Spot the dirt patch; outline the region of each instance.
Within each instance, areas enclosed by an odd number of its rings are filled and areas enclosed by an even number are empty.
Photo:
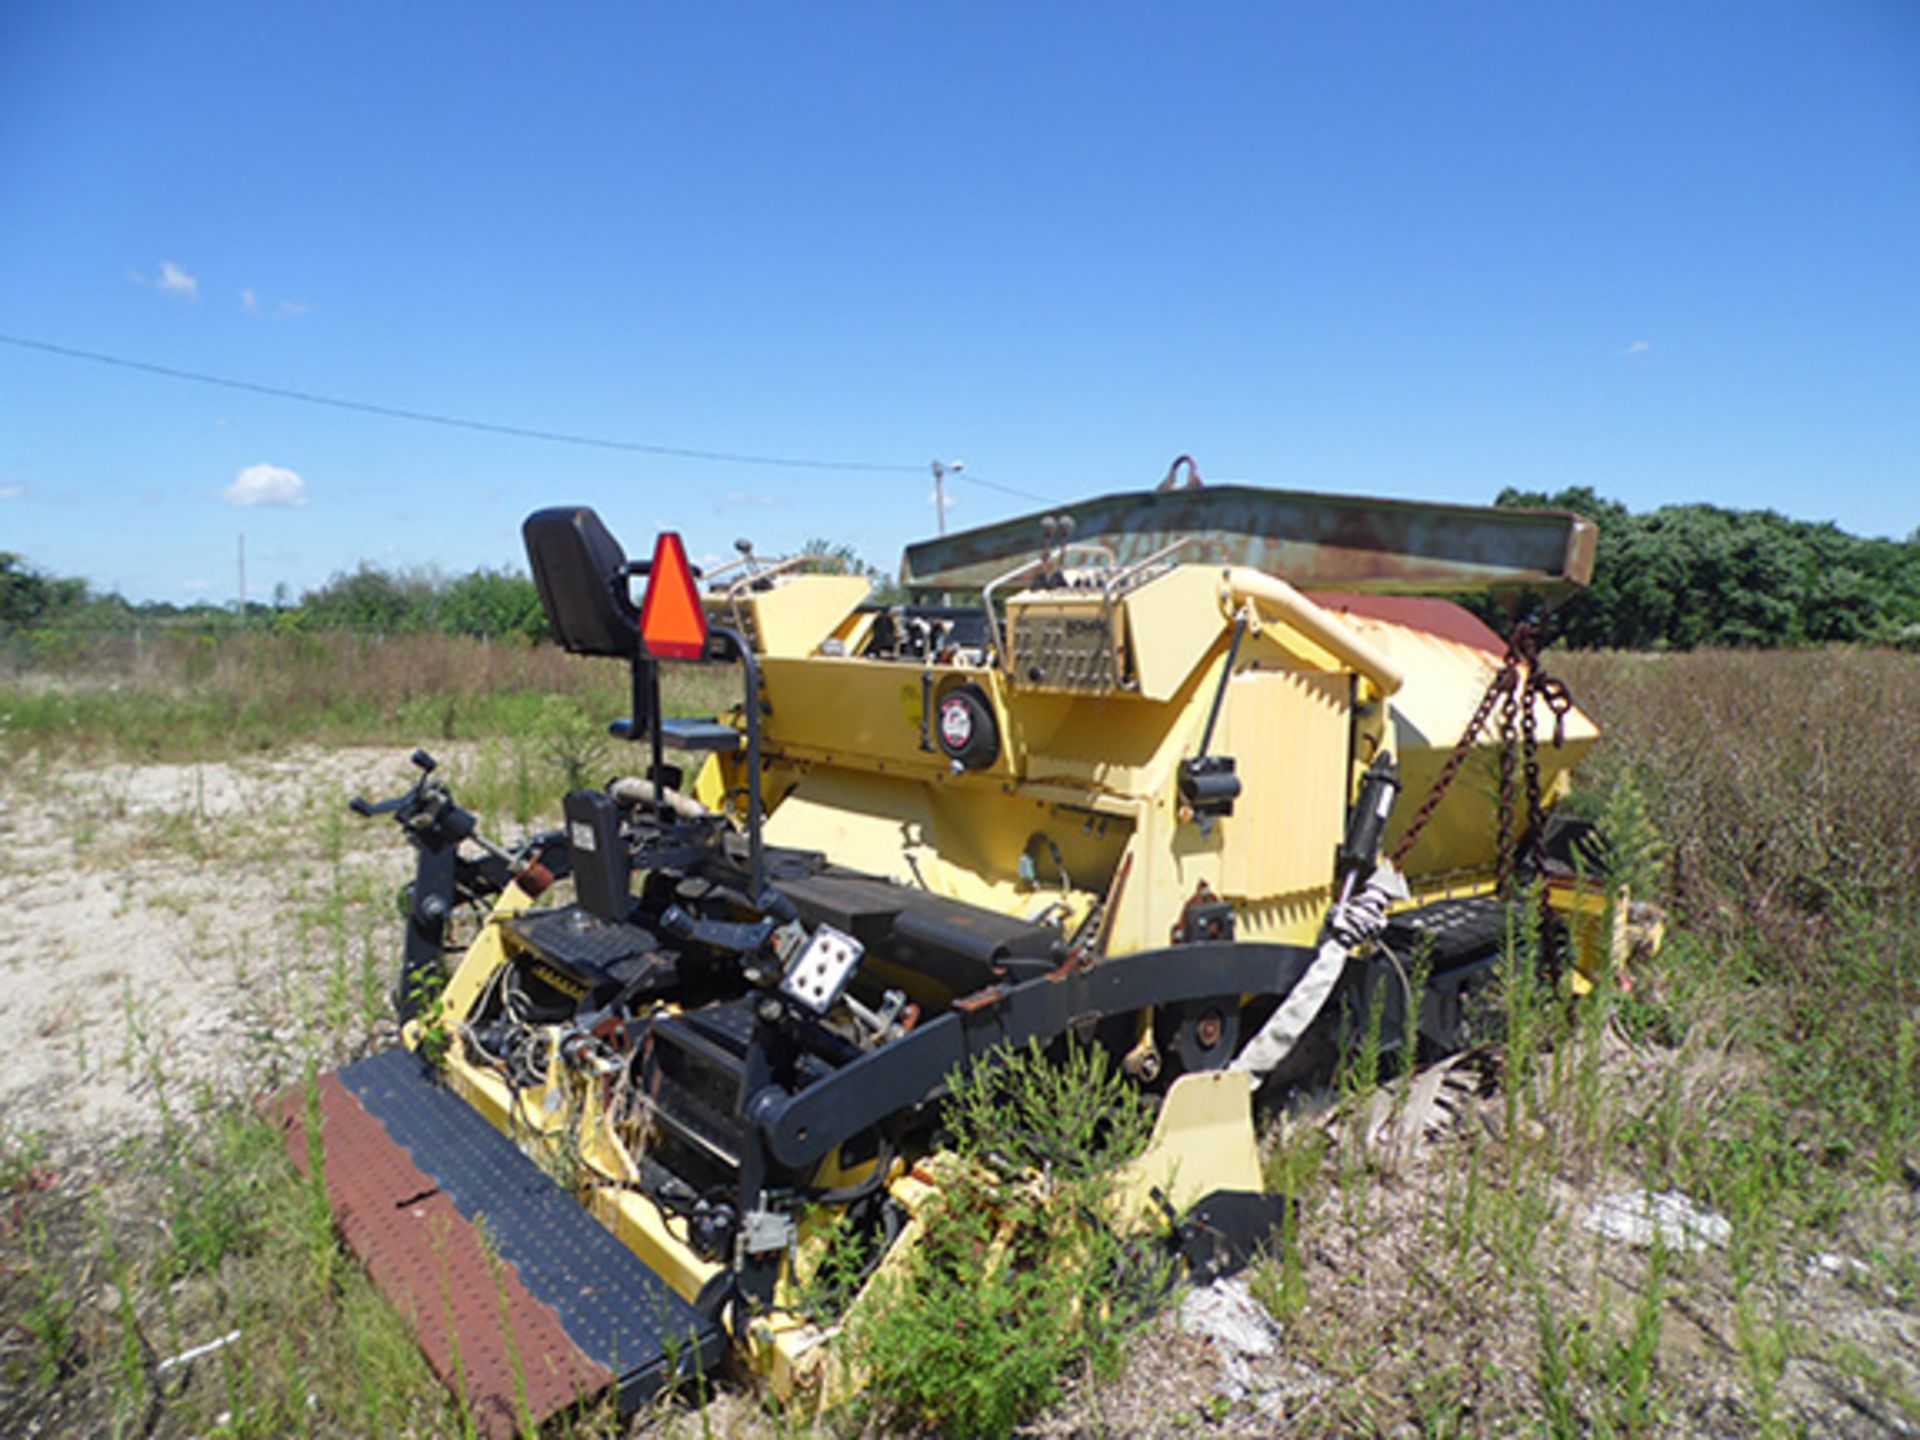
[[[396,935],[390,898],[410,867],[399,838],[349,815],[344,802],[354,792],[385,793],[401,783],[405,758],[389,749],[300,750],[277,757],[204,764],[20,765],[0,780],[0,852],[12,923],[0,932],[0,970],[13,992],[0,1011],[0,1100],[18,1128],[41,1130],[61,1150],[156,1129],[162,1102],[180,1109],[200,1097],[251,1093],[287,1071],[314,1016],[371,1025],[389,979]]]

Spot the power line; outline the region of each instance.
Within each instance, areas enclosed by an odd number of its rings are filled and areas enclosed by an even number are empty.
[[[925,466],[844,460],[786,457],[680,447],[520,426],[339,397],[212,374],[0,333],[0,344],[183,381],[386,418],[530,440],[704,462],[825,471],[898,474],[923,473]],[[950,478],[997,493],[1042,504],[1054,503],[1053,497],[986,479],[965,471],[955,471]]]
[[[968,471],[956,471],[948,470],[946,478],[990,490],[1005,495],[1045,504],[1056,503],[1052,497],[982,478]]]
[[[866,473],[922,474],[926,466],[776,456],[671,446],[521,426],[352,399],[216,375],[0,333],[0,344],[174,379],[324,407],[456,429],[573,446],[651,455],[660,457],[753,466]],[[980,484],[1015,494],[1023,493],[976,480]]]

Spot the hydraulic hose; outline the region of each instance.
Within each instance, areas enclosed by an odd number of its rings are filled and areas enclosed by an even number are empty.
[[[1256,1086],[1291,1053],[1301,1038],[1316,1021],[1340,979],[1351,954],[1384,931],[1389,907],[1409,894],[1404,879],[1392,864],[1383,860],[1357,895],[1351,895],[1351,884],[1330,910],[1322,942],[1313,962],[1269,1020],[1232,1061],[1229,1068],[1248,1073]]]

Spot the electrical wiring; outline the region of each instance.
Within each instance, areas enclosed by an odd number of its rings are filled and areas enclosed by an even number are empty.
[[[682,446],[509,423],[342,396],[227,376],[0,332],[0,345],[184,382],[387,419],[536,442],[654,456],[661,458],[752,467],[871,474],[925,474],[927,465],[850,459],[793,456]],[[1040,503],[1052,503],[1049,497],[957,470],[949,478],[987,490]]]
[[[668,458],[764,467],[881,473],[921,473],[925,466],[759,454],[676,446],[511,424],[350,398],[236,378],[0,333],[0,344],[163,377],[312,405],[443,427],[571,446],[647,454]]]

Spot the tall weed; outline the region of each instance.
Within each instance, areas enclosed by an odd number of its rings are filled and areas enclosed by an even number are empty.
[[[1591,808],[1619,807],[1624,786],[1640,797],[1659,842],[1620,856],[1655,878],[1681,935],[1660,965],[1667,994],[1637,995],[1621,1006],[1628,1027],[1658,1021],[1670,1040],[1674,1024],[1707,1023],[1723,1042],[1754,1046],[1770,1060],[1770,1091],[1783,1115],[1788,1149],[1830,1165],[1859,1164],[1883,1180],[1911,1161],[1920,1130],[1915,1084],[1920,1002],[1920,759],[1910,718],[1920,711],[1920,658],[1901,652],[1837,649],[1793,652],[1702,652],[1680,655],[1568,654],[1555,663],[1608,738],[1586,781]]]
[[[1056,1064],[1035,1046],[955,1081],[949,1117],[954,1153],[941,1193],[924,1216],[922,1238],[897,1271],[883,1272],[852,1324],[852,1341],[876,1405],[962,1439],[1001,1436],[1056,1396],[1062,1372],[1075,1363],[1104,1374],[1117,1363],[1123,1337],[1163,1292],[1165,1276],[1141,1261],[1104,1220],[1113,1190],[1113,1168],[1140,1151],[1151,1128],[1141,1100],[1101,1050],[1074,1047]]]

